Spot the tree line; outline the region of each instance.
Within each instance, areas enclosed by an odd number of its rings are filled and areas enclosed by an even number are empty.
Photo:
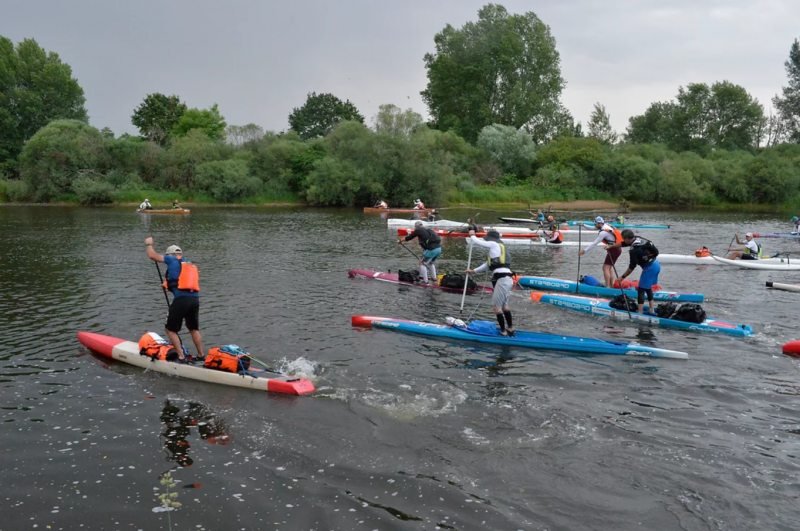
[[[430,204],[464,201],[511,201],[605,197],[674,205],[800,202],[800,46],[795,39],[785,63],[788,83],[772,101],[777,113],[766,117],[763,106],[742,87],[726,81],[679,86],[674,100],[653,103],[640,115],[631,117],[624,133],[615,132],[605,107],[598,102],[584,130],[559,100],[566,81],[561,77],[559,53],[549,27],[533,13],[510,14],[502,6],[490,4],[479,10],[477,20],[458,28],[448,25],[434,37],[435,51],[424,56],[429,81],[422,95],[432,118],[427,122],[415,111],[386,103],[368,122],[354,104],[330,94],[308,93],[305,103],[288,114],[288,132],[266,132],[256,124],[228,125],[216,104],[206,109],[189,108],[177,95],[147,94],[130,118],[140,135],[121,135],[89,125],[83,90],[56,53],[46,51],[30,38],[16,45],[0,35],[0,199],[15,201],[78,200],[85,204],[141,200],[145,195],[218,202],[302,201],[317,205],[370,205],[382,198],[394,205],[407,205],[418,196]]]

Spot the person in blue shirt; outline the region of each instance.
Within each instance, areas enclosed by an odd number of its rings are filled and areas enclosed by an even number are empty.
[[[201,335],[199,329],[199,284],[197,268],[182,257],[182,251],[180,247],[173,245],[167,248],[165,255],[157,254],[153,248],[153,237],[147,237],[145,243],[148,257],[155,262],[165,263],[167,267],[165,283],[165,288],[172,292],[173,298],[166,324],[166,332],[172,345],[179,351],[179,360],[184,360],[183,349],[179,348],[182,344],[178,335],[184,320],[191,336],[198,353],[198,358],[203,358],[204,354]]]

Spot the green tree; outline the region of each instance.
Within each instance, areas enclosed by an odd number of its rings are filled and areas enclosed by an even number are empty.
[[[50,123],[41,129],[25,144],[19,158],[21,173],[34,200],[47,201],[63,194],[73,193],[72,183],[78,176],[93,175],[108,167],[108,161],[105,146],[105,140],[99,131],[85,122],[78,120],[58,120]]]
[[[407,136],[424,124],[423,117],[409,108],[405,111],[392,104],[380,105],[378,113],[373,118],[373,124],[374,130],[378,133],[384,133],[396,135],[403,135]]]
[[[610,117],[605,107],[598,102],[594,104],[594,109],[591,115],[588,125],[588,131],[587,136],[595,138],[606,144],[616,144],[618,137],[610,123]]]
[[[346,120],[364,123],[364,118],[353,104],[348,100],[344,102],[332,94],[326,93],[318,94],[311,92],[307,97],[305,104],[299,108],[294,108],[288,119],[290,127],[304,140],[325,136],[339,123]]]
[[[132,116],[132,124],[138,128],[142,137],[164,146],[169,134],[178,123],[181,117],[186,112],[187,107],[176,95],[168,96],[159,93],[147,94],[143,102],[135,110]]]
[[[644,115],[632,117],[629,122],[627,140],[631,142],[663,142],[676,151],[695,151],[705,155],[712,149],[750,149],[757,148],[764,133],[766,122],[761,104],[742,87],[725,81],[715,83],[710,87],[703,83],[690,83],[686,88],[680,87],[675,102],[660,102],[652,104]]]
[[[44,51],[34,39],[25,39],[15,47],[10,39],[0,36],[0,171],[14,172],[17,166],[17,159],[25,142],[39,130],[53,120],[66,119],[88,120],[83,89],[72,75],[71,67],[61,61],[57,53]]]
[[[224,118],[219,112],[217,103],[212,106],[208,109],[200,109],[192,108],[187,110],[182,114],[177,123],[172,130],[172,134],[177,137],[184,137],[193,129],[201,132],[213,141],[225,140],[225,130],[227,125]]]
[[[264,137],[264,132],[263,128],[253,123],[251,123],[244,126],[229,125],[226,129],[225,138],[228,143],[236,147],[241,147],[250,142],[256,142]]]
[[[558,100],[565,85],[560,69],[560,57],[549,28],[532,12],[512,16],[500,5],[489,4],[479,9],[477,22],[469,22],[459,29],[448,25],[434,37],[436,52],[424,55],[428,78],[427,87],[421,94],[429,109],[434,126],[441,130],[452,130],[472,143],[476,140],[480,131],[487,125],[499,124],[528,129],[537,145],[547,140],[542,131],[552,130],[561,120],[554,117],[563,109]]]
[[[251,176],[248,171],[248,161],[238,159],[231,160],[207,162],[196,166],[195,187],[209,193],[216,201],[225,202],[230,202],[245,196],[254,195],[262,186],[261,181],[256,177]]]
[[[773,103],[777,110],[783,126],[783,132],[789,140],[796,143],[800,143],[800,43],[796,38],[790,49],[789,57],[784,64],[788,79],[788,86],[782,88],[782,97],[776,95],[773,99]]]
[[[161,170],[161,181],[157,184],[171,190],[184,189],[191,189],[194,181],[196,167],[202,163],[215,160],[219,157],[214,144],[209,137],[199,130],[193,128],[183,137],[179,137],[174,139],[170,148],[161,152],[159,159]]]
[[[477,147],[484,149],[491,154],[491,160],[505,173],[513,174],[519,178],[525,178],[531,175],[536,155],[536,149],[531,135],[514,127],[497,124],[493,124],[484,128],[480,133],[477,140]]]

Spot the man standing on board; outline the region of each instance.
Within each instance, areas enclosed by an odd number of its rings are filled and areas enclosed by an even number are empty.
[[[487,261],[475,269],[466,270],[467,274],[473,275],[490,269],[493,273],[492,282],[493,286],[492,303],[494,312],[500,328],[500,336],[512,337],[516,335],[514,331],[511,311],[508,303],[513,285],[513,274],[510,268],[511,258],[502,242],[499,232],[491,228],[482,239],[475,236],[474,229],[469,232],[472,243],[489,250],[489,255]]]
[[[184,259],[180,247],[173,245],[167,248],[165,255],[160,255],[153,250],[153,237],[147,237],[145,243],[148,257],[155,262],[165,263],[167,267],[165,283],[165,288],[172,292],[173,300],[170,306],[166,326],[166,332],[172,345],[179,351],[179,360],[184,360],[183,349],[179,348],[182,344],[178,334],[184,320],[189,331],[200,358],[204,357],[202,338],[199,329],[199,282],[197,267]]]
[[[423,282],[428,283],[428,269],[429,267],[434,284],[437,279],[436,269],[434,263],[441,253],[441,237],[433,231],[424,227],[423,221],[416,221],[415,226],[415,230],[405,237],[406,242],[418,237],[419,246],[423,249],[422,259],[419,263],[421,277]],[[398,238],[398,245],[403,242]]]

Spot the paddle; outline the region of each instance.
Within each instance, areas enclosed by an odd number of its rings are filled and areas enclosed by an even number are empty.
[[[167,291],[166,287],[164,285],[164,281],[157,262],[153,261],[157,269],[162,289],[163,290],[168,309],[170,308],[170,303],[168,298]]]
[[[579,235],[578,258],[578,270],[576,282],[576,295],[579,291],[580,279],[580,272],[581,256],[580,251],[581,253],[582,241],[582,230],[580,225],[579,228]]]
[[[423,260],[401,242],[399,242],[401,246],[414,256],[417,260],[419,262],[421,262]]]
[[[623,287],[622,282],[618,274],[613,261],[612,262],[612,268],[614,272],[615,276],[619,282],[620,290],[622,295],[625,302],[625,307],[630,320],[632,321],[632,317],[631,312],[629,309],[628,299],[626,295]]]
[[[463,310],[468,283],[469,275],[468,273],[465,273],[465,278],[464,289],[462,295],[462,299],[460,309],[460,313],[463,313]],[[473,243],[470,237],[470,242],[469,248],[468,259],[467,270],[469,270],[471,265],[471,259],[473,248]]]

